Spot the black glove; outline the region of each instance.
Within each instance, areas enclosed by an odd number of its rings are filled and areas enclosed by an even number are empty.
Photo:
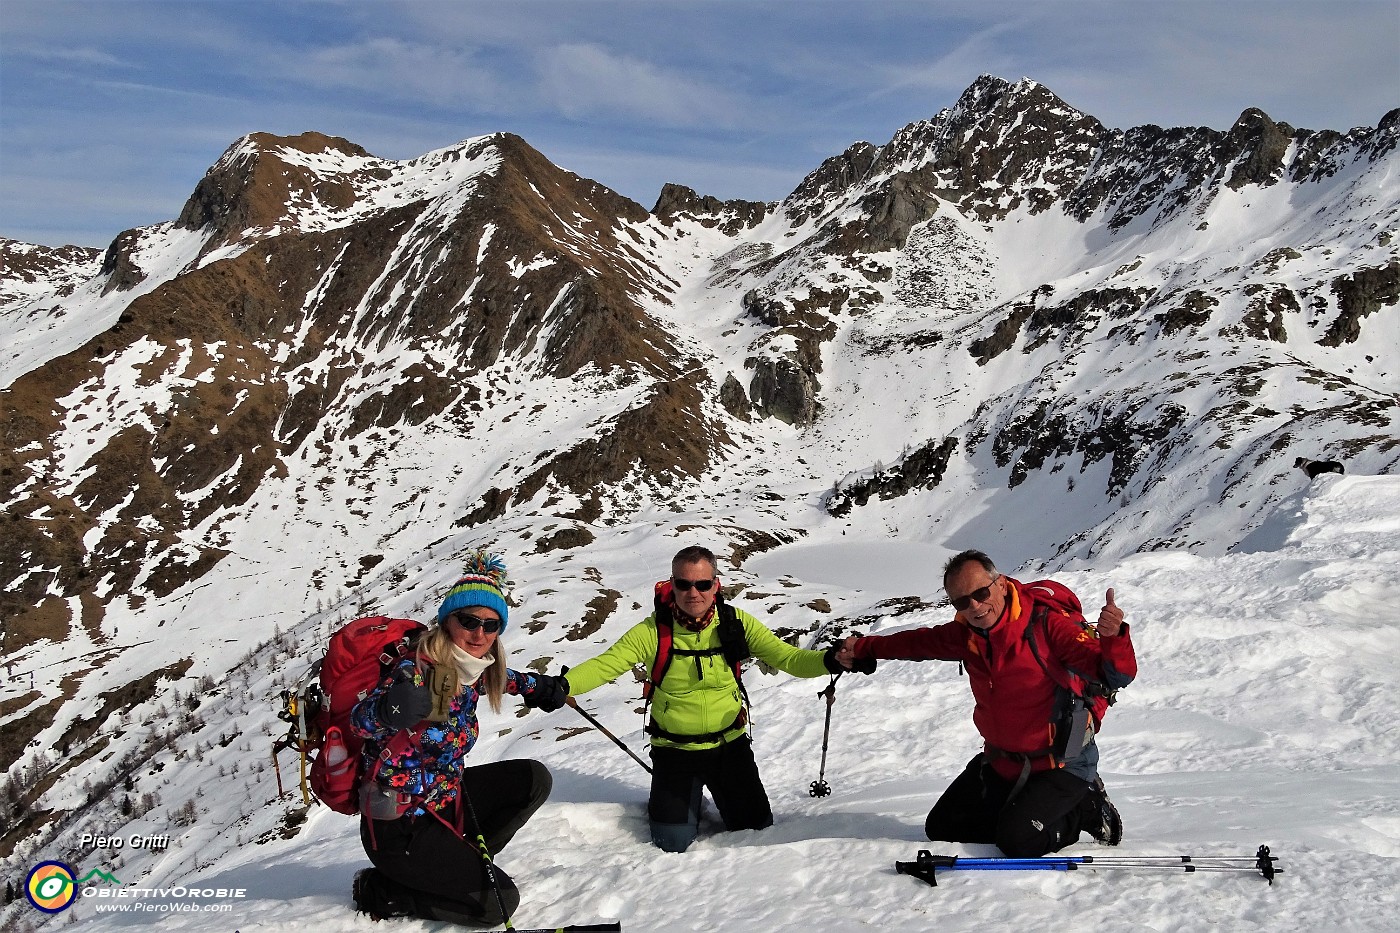
[[[387,689],[378,702],[377,713],[380,721],[391,728],[401,730],[413,726],[427,718],[432,709],[432,694],[427,685],[415,685],[411,679],[395,683]]]
[[[564,706],[569,696],[571,686],[563,675],[555,676],[541,674],[536,676],[535,689],[523,697],[523,702],[527,707],[538,708],[546,712],[553,712]]]
[[[823,657],[825,667],[832,675],[838,675],[846,671],[836,659],[836,655],[840,648],[840,643],[828,648]],[[872,658],[854,658],[851,663],[851,671],[866,674],[872,674],[876,669],[876,660]]]

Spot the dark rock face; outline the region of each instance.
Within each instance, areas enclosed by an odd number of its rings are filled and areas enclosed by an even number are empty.
[[[975,358],[980,365],[984,365],[1011,348],[1019,337],[1025,324],[1035,312],[1040,290],[1030,296],[1031,300],[1018,302],[1011,306],[1007,315],[997,322],[992,331],[988,336],[971,341],[968,346],[969,353]]]
[[[814,372],[793,359],[763,357],[754,362],[755,373],[749,388],[754,410],[763,416],[773,417],[786,423],[801,426],[814,422],[822,409],[818,400],[820,385]]]
[[[1252,299],[1242,321],[1247,335],[1254,340],[1270,340],[1281,344],[1287,342],[1287,333],[1283,320],[1284,314],[1296,315],[1302,311],[1296,296],[1288,287],[1280,285],[1273,286],[1251,285],[1244,290]]]
[[[1222,143],[1221,160],[1234,163],[1234,170],[1226,183],[1227,187],[1237,191],[1247,185],[1266,187],[1279,181],[1284,175],[1284,157],[1295,136],[1293,128],[1286,124],[1277,124],[1260,110],[1252,108],[1243,112]]]
[[[740,383],[732,373],[727,375],[720,389],[720,403],[730,415],[740,420],[746,421],[750,419],[752,409],[748,396]]]
[[[651,213],[662,222],[670,222],[681,216],[686,216],[706,227],[717,228],[726,234],[733,236],[748,228],[755,226],[767,216],[773,206],[765,203],[740,200],[723,201],[711,196],[700,196],[692,188],[668,183],[663,188]]]
[[[536,540],[536,552],[543,553],[558,549],[573,549],[586,546],[594,540],[594,535],[586,527],[575,526],[551,532],[547,529],[545,534]]]
[[[751,291],[743,296],[742,305],[747,314],[771,328],[765,340],[776,343],[795,341],[794,350],[763,350],[762,355],[747,358],[746,365],[754,370],[748,390],[752,410],[762,417],[771,417],[798,426],[810,425],[820,414],[821,345],[836,335],[832,317],[844,304],[850,294],[844,290],[829,292],[813,289],[800,298]]]
[[[103,258],[101,272],[107,279],[103,292],[130,290],[145,280],[146,274],[136,263],[133,256],[134,247],[140,235],[139,231],[129,230],[119,235],[109,246]]]
[[[867,142],[860,142],[853,145],[840,155],[826,159],[813,173],[809,174],[783,202],[782,207],[786,213],[797,225],[820,215],[844,192],[865,180],[875,162],[880,149]]]
[[[849,226],[843,233],[843,253],[858,252],[872,253],[904,247],[912,227],[931,219],[938,211],[938,201],[917,175],[901,173],[893,176],[879,189],[873,192],[859,203],[866,221],[857,235]]]
[[[1338,346],[1343,343],[1354,343],[1360,338],[1360,319],[1379,311],[1384,307],[1394,307],[1400,300],[1400,259],[1381,267],[1364,269],[1352,275],[1338,277],[1332,281],[1332,290],[1337,299],[1340,313],[1328,328],[1326,335],[1319,342],[1325,346]]]
[[[952,436],[937,440],[931,440],[904,456],[899,463],[842,487],[837,487],[827,496],[824,506],[829,514],[839,517],[849,514],[853,507],[865,505],[871,498],[890,499],[905,495],[918,489],[933,489],[939,485],[957,446],[957,439]]]
[[[1219,303],[1216,299],[1200,290],[1193,290],[1182,297],[1178,305],[1156,316],[1154,320],[1161,325],[1162,336],[1169,336],[1183,329],[1203,326],[1210,318],[1211,310]]]
[[[1034,336],[1026,345],[1026,352],[1030,352],[1053,339],[1059,339],[1061,345],[1069,345],[1077,337],[1091,331],[1104,319],[1123,320],[1138,316],[1153,294],[1152,290],[1144,288],[1104,288],[1085,291],[1060,304],[1042,304],[1035,307],[1028,320],[1027,331]]]
[[[1129,399],[1120,410],[1099,413],[1057,409],[1048,401],[1012,414],[993,439],[992,449],[1000,466],[1010,465],[1009,486],[1014,489],[1049,460],[1079,454],[1086,466],[1111,457],[1110,478],[1104,495],[1116,496],[1123,490],[1157,445],[1178,431],[1187,418],[1187,412],[1180,406],[1172,403],[1158,404],[1148,398]]]

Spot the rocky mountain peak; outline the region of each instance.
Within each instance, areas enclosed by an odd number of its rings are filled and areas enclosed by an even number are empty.
[[[1309,135],[1306,131],[1298,133],[1288,124],[1275,122],[1259,108],[1247,108],[1221,140],[1219,156],[1222,162],[1233,162],[1233,169],[1225,184],[1236,191],[1248,184],[1267,186],[1276,183],[1284,176],[1285,168],[1284,159],[1296,138],[1304,138]]]
[[[271,229],[288,220],[288,212],[298,205],[315,205],[343,211],[355,203],[357,192],[355,176],[362,173],[383,179],[389,171],[364,149],[341,138],[310,132],[290,138],[263,133],[253,133],[232,145],[201,179],[176,220],[177,226],[191,230],[210,229],[209,249],[240,239],[247,231]],[[309,158],[293,159],[295,153]]]
[[[916,133],[901,147],[907,151],[889,154],[888,160],[914,161],[916,146],[931,135],[940,143],[932,154],[931,164],[942,187],[957,193],[960,203],[985,218],[1002,216],[1026,202],[1035,213],[1064,198],[1080,181],[1099,150],[1106,132],[1101,122],[1072,107],[1042,85],[1028,79],[1012,84],[986,75],[970,86],[954,107],[939,114],[922,133]]]
[[[1099,121],[1074,108],[1038,82],[1026,78],[1014,83],[986,74],[967,88],[955,105],[928,119],[905,125],[881,148],[862,141],[828,160],[803,181],[783,205],[788,214],[801,223],[859,186],[868,189],[861,198],[877,214],[897,215],[902,220],[868,242],[871,250],[902,246],[910,226],[928,219],[936,210],[932,200],[950,201],[983,221],[1002,217],[1025,204],[1035,213],[1065,199],[1082,180],[1109,133]]]
[[[958,100],[949,111],[962,121],[975,122],[1000,114],[1014,114],[1038,107],[1069,107],[1061,99],[1043,85],[1029,78],[1023,78],[1013,83],[994,75],[986,74],[980,76],[960,95]]]
[[[869,142],[860,141],[853,144],[842,153],[825,159],[814,171],[807,175],[782,203],[785,213],[798,225],[826,211],[849,190],[866,181],[881,150]]]
[[[94,248],[75,246],[52,247],[25,243],[6,238],[0,238],[0,306],[19,302],[29,295],[42,295],[51,293],[59,297],[67,296],[80,284],[93,276],[98,270],[102,251]]]
[[[285,149],[294,150],[309,155],[337,155],[360,159],[374,159],[372,155],[361,146],[341,137],[328,135],[314,131],[308,131],[294,136],[279,136],[263,132],[250,133],[243,141],[245,146],[268,152],[274,152]]]
[[[735,199],[724,201],[712,196],[700,196],[692,188],[667,182],[663,187],[651,212],[658,221],[669,224],[682,217],[688,218],[707,228],[717,228],[726,234],[732,236],[761,222],[774,209],[772,204]]]

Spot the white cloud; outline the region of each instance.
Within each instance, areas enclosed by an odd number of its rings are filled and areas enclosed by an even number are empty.
[[[674,126],[702,126],[712,128],[731,128],[746,123],[745,115],[751,107],[738,96],[713,85],[704,78],[676,73],[652,62],[614,53],[595,44],[564,44],[539,52],[536,63],[541,101],[569,118],[634,118]]]
[[[6,49],[6,55],[23,54],[40,61],[69,65],[133,69],[142,67],[136,63],[124,60],[110,53],[92,47],[70,48],[40,46],[18,49],[11,47]]]
[[[503,109],[512,104],[510,86],[489,68],[477,61],[474,50],[464,46],[448,46],[411,42],[395,38],[374,38],[355,43],[319,47],[299,54],[282,52],[277,57],[288,77],[322,88],[362,90],[387,99],[410,99],[444,105],[465,103],[491,110]]]
[[[911,89],[958,94],[980,75],[993,74],[1011,80],[1019,78],[1017,57],[1009,47],[1010,41],[1024,24],[1020,22],[1000,22],[976,31],[930,62],[884,68],[888,76],[885,86],[873,96],[880,96],[897,91]]]

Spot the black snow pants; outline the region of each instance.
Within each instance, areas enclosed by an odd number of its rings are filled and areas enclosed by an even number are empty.
[[[703,788],[708,788],[727,830],[760,829],[773,825],[772,811],[756,765],[751,740],[746,736],[712,749],[688,750],[659,746],[652,746],[653,773],[648,810],[653,843],[665,851],[683,852],[697,836]]]
[[[1014,784],[997,773],[980,753],[951,784],[929,812],[924,829],[929,840],[996,845],[1007,857],[1036,858],[1076,842],[1082,825],[1091,825],[1090,783],[1059,768],[1032,773],[1020,791],[1011,797]]]
[[[498,925],[505,921],[485,869],[476,839],[477,829],[463,803],[464,838],[432,815],[404,816],[395,820],[361,819],[361,840],[379,875],[375,882],[391,900],[411,903],[416,917],[477,925]],[[464,769],[461,782],[481,823],[480,831],[493,860],[547,798],[552,788],[552,777],[543,764],[532,760],[510,760]],[[514,912],[520,900],[516,885],[498,865],[494,869],[507,915]]]

